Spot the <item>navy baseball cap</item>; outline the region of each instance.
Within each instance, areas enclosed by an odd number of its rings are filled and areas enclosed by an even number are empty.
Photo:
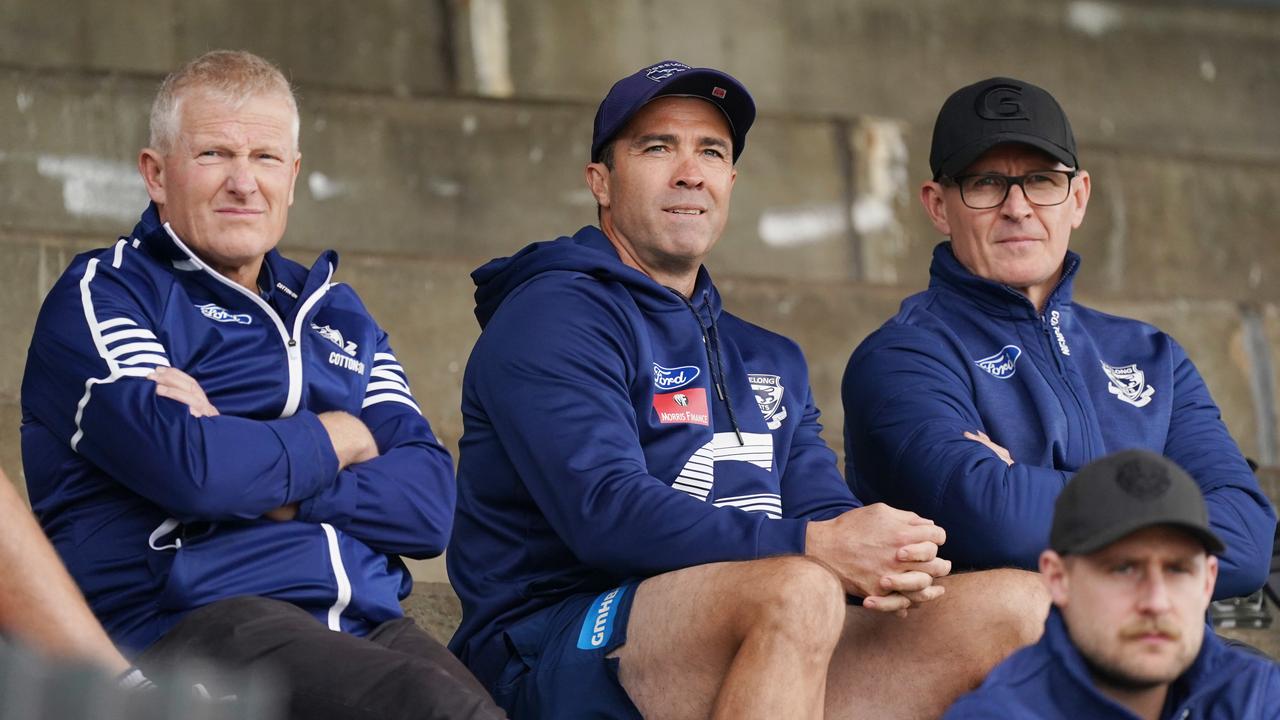
[[[590,161],[598,163],[602,149],[622,130],[633,115],[654,98],[662,96],[688,96],[706,100],[720,109],[727,119],[731,130],[733,159],[735,163],[743,150],[747,132],[755,120],[755,103],[744,86],[728,74],[709,68],[696,68],[678,61],[666,60],[644,68],[635,73],[616,82],[600,105],[595,117]]]
[[[1040,149],[1068,167],[1078,168],[1076,141],[1065,112],[1049,92],[1028,82],[1005,77],[993,77],[957,90],[944,103],[937,117],[933,131],[930,164],[935,182],[944,176],[954,177],[992,147],[1005,143],[1021,143]]]

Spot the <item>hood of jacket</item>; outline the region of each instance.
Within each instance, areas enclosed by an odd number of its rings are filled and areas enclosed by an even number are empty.
[[[607,236],[596,226],[584,226],[572,236],[529,245],[512,256],[494,259],[474,271],[471,276],[475,284],[476,317],[482,329],[509,295],[523,284],[546,272],[577,272],[600,280],[620,283],[626,287],[641,309],[647,312],[688,312],[689,303],[676,291],[660,284],[642,272],[623,263]],[[704,267],[699,267],[692,298],[695,305],[709,308],[712,318],[718,318],[722,307],[721,299]]]

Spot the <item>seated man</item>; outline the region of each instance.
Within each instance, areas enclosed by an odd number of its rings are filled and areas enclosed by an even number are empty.
[[[147,671],[186,656],[202,656],[235,668],[263,659],[276,667],[290,686],[292,717],[494,717],[500,714],[462,666],[400,611],[412,581],[399,556],[428,557],[441,553],[450,535],[455,492],[451,461],[423,418],[383,331],[350,288],[332,281],[338,258],[330,250],[308,269],[274,251],[284,232],[300,163],[297,104],[287,81],[275,66],[247,52],[214,51],[189,63],[164,80],[151,111],[151,146],[141,151],[138,165],[152,200],[135,229],[109,248],[78,256],[51,290],[38,317],[22,387],[22,446],[30,497],[43,525],[111,637]]]
[[[961,568],[1036,567],[1057,495],[1074,472],[1093,459],[1118,450],[1140,447],[1165,455],[1187,469],[1204,492],[1213,528],[1228,542],[1217,596],[1245,595],[1261,587],[1267,574],[1276,518],[1187,353],[1170,337],[1146,323],[1096,312],[1072,301],[1072,283],[1082,260],[1067,249],[1071,231],[1083,222],[1091,188],[1090,174],[1079,168],[1075,141],[1066,116],[1052,95],[1032,84],[1006,78],[991,78],[956,91],[944,104],[935,123],[930,161],[933,177],[920,189],[923,205],[937,231],[951,240],[935,247],[929,289],[904,301],[900,311],[854,351],[844,378],[846,476],[856,494],[866,501],[881,501],[928,516],[947,530],[948,544],[941,554]]]
[[[1172,461],[1145,450],[1129,450],[1100,459],[1083,468],[1057,498],[1048,548],[1038,562],[1054,603],[1042,639],[999,665],[977,691],[961,699],[945,716],[952,719],[1005,717],[1072,720],[1194,718],[1271,718],[1280,706],[1280,665],[1227,646],[1207,628],[1204,620],[1225,546],[1210,525],[1199,486]]]
[[[600,226],[530,247],[475,271],[478,318],[483,328],[464,378],[458,520],[447,563],[465,615],[451,645],[513,716],[686,718],[875,717],[935,716],[1008,652],[1036,637],[1049,602],[1033,573],[1008,570],[945,578],[951,564],[936,557],[946,533],[928,519],[880,505],[862,508],[843,481],[821,433],[804,359],[796,344],[727,313],[703,262],[723,232],[740,153],[756,112],[745,88],[725,73],[668,61],[618,81],[598,108],[586,181],[599,205]],[[862,608],[846,605],[846,593],[865,598]]]

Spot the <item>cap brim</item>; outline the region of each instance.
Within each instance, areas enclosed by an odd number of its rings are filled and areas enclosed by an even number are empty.
[[[1188,523],[1180,519],[1160,519],[1142,518],[1112,528],[1109,532],[1100,534],[1070,548],[1057,551],[1072,554],[1091,554],[1140,530],[1156,526],[1169,526],[1185,532],[1200,540],[1210,554],[1221,555],[1226,549],[1226,545],[1216,534],[1204,527]]]
[[[1011,143],[1029,145],[1044,152],[1065,165],[1074,169],[1078,160],[1068,151],[1060,146],[1041,137],[1013,132],[1003,132],[986,136],[954,153],[940,164],[940,168],[935,174],[934,181],[944,176],[953,177],[959,174],[986,152],[997,145]]]

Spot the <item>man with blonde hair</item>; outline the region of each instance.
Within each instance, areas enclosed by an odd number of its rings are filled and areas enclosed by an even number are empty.
[[[1174,462],[1148,450],[1129,450],[1104,457],[1083,467],[1056,499],[1048,546],[1039,556],[1039,568],[1054,604],[1041,641],[1016,653],[994,669],[979,690],[962,698],[945,716],[950,720],[1004,717],[1042,720],[1204,718],[1273,718],[1280,703],[1280,666],[1267,659],[1224,644],[1205,624],[1205,613],[1219,576],[1220,559],[1228,549],[1212,525],[1199,485]]]
[[[288,684],[290,717],[327,718],[500,717],[482,688],[446,650],[404,616],[399,605],[413,584],[400,556],[438,556],[450,538],[455,494],[451,459],[432,434],[384,332],[349,287],[333,282],[338,256],[327,250],[310,269],[284,258],[275,249],[284,233],[300,163],[297,103],[278,68],[247,52],[215,51],[194,60],[164,80],[151,113],[151,146],[141,151],[138,165],[152,202],[133,231],[111,247],[78,256],[48,294],[36,325],[22,390],[24,460],[33,507],[106,630],[146,670],[192,655],[231,665],[268,662]]]

